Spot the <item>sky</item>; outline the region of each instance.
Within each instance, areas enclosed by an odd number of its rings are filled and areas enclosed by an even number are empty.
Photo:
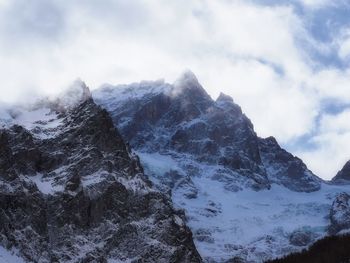
[[[173,83],[184,70],[189,69],[194,72],[203,86],[214,99],[222,92],[230,95],[252,121],[258,135],[262,137],[273,136],[287,149],[302,159],[314,173],[325,179],[331,179],[350,157],[350,1],[346,0],[131,0],[77,0],[73,1],[53,0],[0,0],[0,103],[9,103],[20,100],[25,101],[44,94],[58,93],[77,78],[83,79],[92,90],[105,83],[118,84],[160,79]]]

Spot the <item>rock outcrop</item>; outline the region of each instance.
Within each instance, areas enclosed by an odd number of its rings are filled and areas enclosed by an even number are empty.
[[[330,213],[330,220],[331,224],[329,230],[330,233],[333,234],[337,233],[342,230],[349,230],[350,228],[350,195],[346,193],[340,193],[335,199],[332,205]]]
[[[337,184],[350,184],[350,161],[348,161],[343,167],[336,175],[332,180],[331,182]]]
[[[319,190],[321,186],[321,180],[312,173],[301,160],[280,147],[275,138],[271,137],[263,139],[259,139],[259,145],[261,158],[269,178],[270,182],[282,185],[289,189],[293,191],[302,192],[310,192]]]
[[[193,243],[191,232],[185,223],[183,213],[174,209],[170,199],[163,194],[153,189],[149,181],[145,176],[137,156],[133,154],[123,140],[107,112],[95,104],[86,86],[75,83],[74,87],[64,96],[54,101],[40,102],[35,109],[17,114],[13,121],[0,131],[0,245],[8,249],[16,250],[26,262],[107,262],[111,260],[122,262],[202,262]],[[21,122],[21,116],[26,114],[25,122]],[[30,122],[28,116],[33,118]]]

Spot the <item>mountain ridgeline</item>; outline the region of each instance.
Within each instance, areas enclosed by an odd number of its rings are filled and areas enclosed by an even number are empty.
[[[347,228],[346,217],[340,217],[338,222],[335,215],[345,213],[346,208],[335,205],[337,197],[344,191],[348,191],[347,187],[338,188],[325,182],[313,174],[301,160],[280,147],[275,138],[259,138],[255,132],[251,122],[229,95],[221,94],[215,101],[208,95],[192,72],[185,72],[173,85],[160,81],[152,81],[116,86],[106,85],[93,92],[94,100],[110,113],[115,124],[123,137],[138,154],[146,173],[157,189],[169,194],[175,205],[184,209],[191,229],[193,233],[196,246],[205,261],[212,262],[260,262],[306,248],[316,240],[326,234],[333,234]]]
[[[333,183],[338,184],[350,184],[350,161],[348,161],[343,167],[336,175],[332,180]]]
[[[258,138],[251,122],[231,97],[221,94],[215,101],[209,96],[192,72],[185,72],[173,85],[160,81],[145,81],[128,85],[106,85],[92,92],[80,80],[54,99],[43,98],[32,105],[12,107],[0,114],[0,262],[69,262],[74,263],[165,262],[263,262],[305,250],[322,237],[347,232],[350,228],[350,187],[348,183],[350,167],[348,163],[331,182],[325,182],[312,173],[300,159],[283,149],[273,137]]]
[[[107,112],[95,104],[83,82],[77,84],[56,101],[43,100],[29,110],[17,111],[10,123],[0,130],[0,223],[0,244],[7,249],[17,251],[22,260],[17,262],[105,262],[190,262],[202,262],[193,242],[191,232],[185,225],[182,213],[174,209],[169,199],[163,194],[152,189],[149,182],[145,177],[138,159],[127,147]],[[0,257],[0,261],[7,262],[6,258]]]
[[[209,164],[217,164],[231,173],[237,174],[251,187],[257,190],[270,188],[272,183],[280,184],[294,191],[307,192],[320,190],[320,180],[306,166],[302,161],[281,148],[274,138],[259,138],[254,131],[251,121],[243,114],[241,109],[229,96],[221,94],[216,101],[212,100],[200,84],[192,72],[186,72],[172,85],[161,82],[146,82],[139,84],[114,88],[107,86],[94,93],[95,101],[110,112],[115,123],[123,136],[135,150],[147,149],[147,151],[172,152],[183,154],[190,154],[198,162]]]

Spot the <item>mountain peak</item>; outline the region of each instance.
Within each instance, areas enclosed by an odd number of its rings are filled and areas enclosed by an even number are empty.
[[[172,95],[176,96],[181,94],[195,98],[199,98],[207,100],[211,100],[210,96],[209,96],[205,90],[199,82],[197,78],[193,72],[189,70],[185,70],[180,76],[174,83],[173,86],[173,90]]]
[[[350,161],[347,161],[343,167],[336,175],[332,180],[333,182],[340,183],[346,183],[350,182]]]
[[[92,96],[90,90],[87,86],[82,80],[78,79],[77,79],[65,90],[61,93],[60,93],[55,101],[55,104],[56,102],[59,109],[60,110],[66,110],[71,109],[80,104],[90,99],[92,99]]]
[[[174,85],[194,84],[200,85],[197,78],[194,73],[190,70],[185,70],[175,82]]]
[[[220,93],[220,94],[216,101],[217,102],[228,102],[233,103],[233,101],[232,97],[221,92]]]

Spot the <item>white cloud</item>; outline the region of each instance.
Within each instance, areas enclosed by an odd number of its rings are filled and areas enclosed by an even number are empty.
[[[341,114],[333,115],[327,114],[322,117],[320,123],[320,132],[323,133],[330,133],[334,132],[338,134],[342,134],[350,131],[350,110],[346,110],[340,113]]]
[[[350,110],[345,110],[337,115],[325,114],[320,120],[318,134],[312,138],[312,143],[316,144],[317,148],[300,152],[299,155],[308,163],[310,168],[318,175],[326,179],[331,179],[342,167],[350,158],[350,136]]]
[[[314,117],[317,115],[318,103],[311,91],[304,91],[291,81],[278,74],[269,66],[254,60],[244,60],[233,63],[228,60],[217,61],[207,61],[220,67],[217,71],[210,68],[199,78],[201,82],[209,83],[208,88],[213,91],[221,91],[232,96],[237,104],[243,106],[243,110],[252,121],[259,135],[265,137],[273,135],[278,137],[280,141],[285,142],[303,134],[313,128],[314,122]]]
[[[304,151],[297,153],[300,158],[306,163],[308,164],[308,168],[322,178],[326,180],[332,179],[336,174],[336,172],[340,170],[347,160],[348,161],[350,156],[344,158],[340,153],[339,155],[338,147],[344,147],[344,141],[346,145],[350,138],[349,134],[346,136],[342,136],[341,141],[339,137],[335,137],[335,141],[328,137],[323,136],[316,139],[317,143],[323,145],[316,151]],[[331,140],[335,143],[330,143]]]
[[[329,48],[312,37],[305,28],[305,22],[291,5],[275,6],[254,5],[251,1],[236,0],[226,1],[193,0],[165,1],[150,0],[118,1],[106,0],[102,1],[82,0],[63,3],[57,0],[50,1],[36,0],[30,2],[23,0],[6,1],[0,0],[0,43],[1,101],[11,101],[19,98],[26,99],[36,93],[57,93],[78,76],[94,88],[106,82],[117,84],[142,80],[164,78],[171,83],[185,67],[193,70],[203,85],[214,98],[222,91],[232,96],[252,120],[259,135],[264,136],[272,135],[286,143],[313,130],[315,126],[315,117],[319,113],[321,101],[325,98],[335,98],[346,102],[350,100],[348,89],[350,71],[331,68],[315,71],[307,49],[303,48],[302,44],[321,52],[329,52]],[[319,161],[327,159],[327,149],[333,147],[327,142],[333,140],[327,131],[327,136],[319,134],[315,141],[321,148]],[[331,3],[324,0],[300,0],[307,8],[320,8]],[[338,40],[340,56],[344,58],[349,55],[347,40],[342,36]],[[318,171],[322,164],[305,153],[306,159]],[[339,149],[337,155],[342,160],[347,153],[341,154]]]
[[[299,0],[302,4],[308,7],[315,8],[319,8],[327,6],[328,5],[333,4],[335,3],[331,0]]]
[[[338,53],[340,57],[344,60],[349,58],[350,54],[350,29],[346,29],[348,30],[343,30],[342,35],[339,39],[338,41],[339,49]]]
[[[317,150],[307,151],[300,151],[298,154],[308,165],[311,170],[319,176],[325,179],[329,180],[333,178],[336,174],[350,158],[350,154],[348,150],[350,147],[350,132],[348,131],[343,133],[338,133],[334,132],[324,133],[314,137],[312,141],[318,145]]]
[[[324,69],[317,72],[312,75],[307,79],[305,84],[307,88],[312,89],[317,92],[320,99],[325,98],[329,98],[336,99],[343,102],[347,102],[350,101],[349,83],[350,81],[350,69],[341,70],[334,68],[327,68],[329,69]]]
[[[9,0],[0,0],[0,7],[4,7],[9,4]]]

